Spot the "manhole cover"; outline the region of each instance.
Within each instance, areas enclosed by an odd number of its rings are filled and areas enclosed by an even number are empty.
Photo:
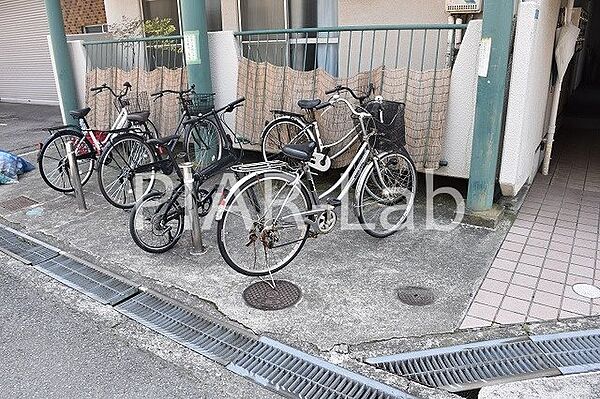
[[[284,280],[274,280],[275,289],[268,283],[263,281],[257,282],[246,288],[243,293],[243,298],[248,305],[254,308],[262,310],[278,310],[290,307],[298,303],[301,297],[301,291],[299,287],[292,283]]]
[[[600,288],[596,286],[582,283],[579,283],[572,286],[573,291],[579,295],[586,298],[593,299],[600,298]]]
[[[14,211],[26,208],[36,204],[38,204],[38,202],[28,197],[22,195],[2,202],[0,202],[0,207],[5,209],[9,211]]]
[[[398,297],[401,302],[408,305],[415,306],[422,306],[431,304],[435,301],[434,295],[432,290],[424,287],[412,286],[408,286],[404,287],[400,287],[398,290]]]

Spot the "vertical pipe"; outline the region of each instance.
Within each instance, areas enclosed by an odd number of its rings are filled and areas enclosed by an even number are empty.
[[[194,189],[193,164],[190,162],[186,162],[180,166],[183,172],[183,181],[185,188],[185,205],[186,215],[191,229],[192,249],[190,252],[191,255],[201,255],[207,252],[207,248],[204,246],[203,241],[200,222],[198,212],[198,206]]]
[[[69,111],[77,108],[77,94],[75,86],[75,80],[68,46],[65,33],[61,4],[60,0],[45,0],[46,11],[49,27],[50,45],[54,62],[54,70],[56,79],[61,111],[64,123],[67,123],[67,116]]]
[[[76,158],[76,154],[71,141],[67,141],[65,144],[69,166],[69,174],[72,187],[73,187],[79,210],[84,211],[88,208],[87,207],[85,200],[77,162]]]
[[[180,6],[184,40],[184,48],[188,73],[188,81],[192,84],[196,84],[196,91],[200,93],[212,93],[212,87],[208,41],[205,0],[180,0]]]
[[[512,44],[511,40],[514,14],[514,2],[510,1],[486,2],[483,19],[482,36],[480,47],[480,63],[476,102],[475,119],[472,147],[467,203],[467,208],[471,211],[484,211],[490,209],[493,205],[500,141],[504,119],[505,103],[505,95],[507,84],[509,55]],[[490,57],[483,58],[486,53]]]

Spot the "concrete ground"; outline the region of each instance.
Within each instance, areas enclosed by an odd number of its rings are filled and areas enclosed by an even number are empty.
[[[483,388],[479,393],[478,399],[562,399],[566,398],[589,399],[597,399],[600,391],[600,373],[586,373],[581,374],[548,378],[542,378],[531,381],[523,381],[497,385]]]
[[[22,177],[19,184],[0,187],[2,201],[27,196],[38,203],[24,209],[10,210],[0,207],[0,221],[19,229],[139,283],[252,330],[365,373],[381,376],[380,372],[358,363],[365,356],[383,355],[441,345],[495,337],[506,333],[494,324],[491,328],[456,334],[515,217],[506,214],[494,230],[462,225],[448,232],[426,229],[424,189],[422,184],[414,215],[414,227],[384,239],[376,239],[359,230],[341,231],[338,226],[330,234],[308,241],[301,254],[274,277],[292,281],[303,289],[302,301],[290,309],[266,312],[248,307],[242,298],[242,291],[257,279],[235,273],[221,258],[215,240],[215,225],[203,233],[209,248],[207,255],[190,256],[190,242],[186,235],[171,252],[160,255],[146,254],[131,241],[128,229],[129,213],[110,207],[100,194],[94,176],[85,188],[89,211],[78,212],[74,197],[55,192],[48,188],[35,171]],[[432,289],[435,295],[435,303],[425,306],[408,306],[397,300],[397,289],[403,286],[418,286]],[[454,214],[454,204],[446,197],[439,197],[434,204],[435,218],[446,221]],[[36,159],[33,153],[25,156],[32,160]],[[391,380],[401,387],[402,380]]]
[[[0,102],[0,150],[21,154],[35,149],[36,145],[44,140],[47,135],[46,128],[62,125],[62,120],[58,106],[29,105],[4,103]]]
[[[100,305],[84,296],[76,293],[27,266],[0,253],[0,289],[2,296],[0,335],[0,389],[4,398],[233,398],[270,398],[279,397],[240,377],[160,336],[150,333],[111,308]]]

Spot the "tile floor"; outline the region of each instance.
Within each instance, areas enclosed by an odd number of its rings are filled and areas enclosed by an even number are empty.
[[[578,283],[592,284],[600,287],[600,245],[598,228],[600,219],[600,136],[589,130],[582,130],[565,138],[564,143],[557,143],[551,169],[548,176],[537,175],[513,224],[494,260],[462,323],[461,328],[484,327],[493,323],[510,324],[530,321],[551,320],[600,314],[600,299],[589,299],[574,292],[572,286]]]

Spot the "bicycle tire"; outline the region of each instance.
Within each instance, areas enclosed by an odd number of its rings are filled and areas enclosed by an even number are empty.
[[[284,145],[291,144],[298,144],[308,142],[310,138],[306,130],[307,125],[303,124],[296,118],[284,116],[275,119],[266,125],[261,134],[261,152],[264,161],[268,161],[280,159],[286,160],[286,157],[281,152]],[[277,133],[276,129],[286,124],[295,128],[299,129],[297,135],[290,134],[285,128],[283,133],[287,137],[281,137],[281,133]],[[277,139],[272,138],[274,134],[280,134]],[[270,143],[274,144],[271,146],[276,148],[269,148]]]
[[[188,162],[192,162],[197,170],[201,170],[205,167],[214,162],[222,158],[223,146],[221,135],[218,125],[214,122],[205,118],[195,124],[186,132],[185,141],[185,149]]]
[[[400,148],[399,150],[385,154],[381,157],[381,161],[394,159],[403,161],[405,170],[400,172],[410,180],[410,187],[404,188],[391,187],[376,176],[374,176],[375,168],[374,160],[362,171],[356,186],[355,193],[355,208],[357,217],[364,231],[373,237],[382,238],[389,236],[397,232],[412,211],[416,194],[417,178],[414,163],[404,148]],[[389,200],[389,194],[378,195],[377,193],[393,192],[399,190],[406,190],[410,191],[410,197],[406,202],[406,206],[402,215],[399,219],[388,228],[382,226],[380,230],[377,224],[367,220],[365,213],[365,205],[368,201],[381,207],[386,207],[397,206],[399,197],[393,200]],[[392,173],[393,171],[386,166],[388,169],[388,180],[393,178]]]
[[[80,162],[83,166],[87,162],[89,166],[79,168],[80,172],[82,186],[86,184],[92,176],[95,164],[95,152],[94,148],[90,142],[84,138],[84,133],[73,130],[64,130],[50,136],[43,145],[37,157],[39,171],[43,181],[51,188],[59,192],[68,193],[74,190],[71,184],[69,173],[65,166],[61,166],[67,162],[66,154],[65,139],[69,137],[80,142],[79,146],[85,147],[85,149],[75,149],[77,153],[81,156],[80,152],[86,154],[90,154],[91,158],[82,160]],[[50,162],[50,159],[59,163],[58,168],[60,168],[59,173],[63,182],[63,187],[53,183],[54,179],[52,177],[54,173],[48,170],[46,162]],[[49,153],[53,145],[61,159],[55,159],[50,157]],[[64,152],[59,149],[58,140]]]
[[[133,142],[140,147],[137,147],[140,155],[135,158],[143,158],[150,161],[145,163],[146,164],[157,162],[157,157],[154,149],[139,135],[130,133],[125,133],[119,135],[106,146],[98,162],[97,175],[99,188],[104,198],[113,206],[122,209],[129,209],[133,207],[137,199],[136,194],[136,189],[133,183],[136,173],[133,169],[141,165],[137,159],[133,160],[133,164],[128,163],[132,160],[125,158],[119,151],[121,147],[125,147],[125,142]],[[122,185],[123,189],[114,193],[120,196],[119,192],[123,192],[123,200],[121,201],[113,195],[113,186],[117,180],[110,182],[105,182],[104,178],[109,172],[110,168],[116,170],[120,168],[120,172],[117,178],[120,182],[117,191]],[[147,187],[139,197],[141,198],[152,190],[155,180],[156,169],[152,168],[150,180]],[[108,164],[115,164],[116,168]]]
[[[228,200],[224,207],[223,212],[217,223],[217,241],[220,253],[227,264],[234,270],[239,273],[249,276],[262,276],[277,272],[290,263],[298,254],[303,247],[309,234],[309,225],[304,223],[303,227],[304,231],[299,235],[298,245],[278,264],[274,267],[259,271],[250,269],[234,259],[231,251],[228,246],[224,237],[225,233],[225,226],[229,219],[229,214],[234,212],[230,209],[235,205],[235,200],[248,191],[255,185],[260,182],[272,179],[278,179],[286,185],[294,181],[294,177],[289,174],[281,172],[267,171],[255,175],[255,178],[248,181],[228,196]],[[298,188],[298,192],[302,197],[306,206],[306,211],[312,209],[312,204],[310,195],[305,185],[301,181],[299,185],[293,186]],[[256,245],[254,251],[256,264]],[[234,227],[233,231],[240,231]]]
[[[138,223],[140,215],[148,205],[149,201],[157,201],[164,196],[164,193],[156,192],[151,192],[143,197],[137,202],[132,211],[129,220],[129,228],[130,234],[135,244],[143,250],[150,253],[162,253],[166,252],[174,247],[182,236],[184,230],[185,216],[183,209],[179,209],[180,205],[176,202],[174,202],[176,208],[173,213],[173,217],[177,217],[177,226],[175,234],[170,237],[165,245],[159,246],[153,246],[146,241],[141,235],[138,230]],[[164,201],[161,206],[160,205],[155,213],[164,210],[159,207],[168,205]],[[168,212],[171,210],[165,210]]]

